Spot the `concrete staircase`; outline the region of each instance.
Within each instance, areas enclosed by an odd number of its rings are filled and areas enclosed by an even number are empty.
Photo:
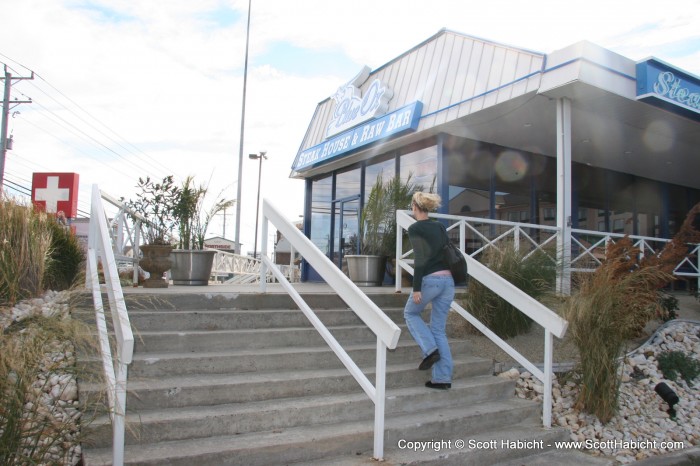
[[[129,370],[125,464],[174,465],[369,464],[372,455],[374,405],[288,296],[278,294],[189,294],[127,295],[127,305],[136,340],[134,359]],[[387,354],[385,464],[574,464],[583,455],[583,464],[595,464],[593,457],[573,452],[564,459],[535,463],[536,454],[561,455],[546,445],[569,438],[567,430],[542,428],[540,403],[514,398],[514,382],[492,376],[492,362],[472,355],[466,341],[451,342],[455,365],[452,389],[444,392],[423,387],[430,373],[416,370],[422,356],[403,323],[402,309],[407,295],[395,293],[369,295],[403,330],[398,349]],[[322,293],[303,296],[369,378],[374,379],[376,339],[335,294]],[[90,440],[83,445],[85,465],[111,464],[112,430],[108,416],[94,419],[85,429]],[[503,448],[501,440],[523,441],[542,448]],[[101,389],[85,383],[81,385],[81,399]],[[421,451],[405,448],[421,445]],[[459,448],[459,441],[465,441],[466,448]]]

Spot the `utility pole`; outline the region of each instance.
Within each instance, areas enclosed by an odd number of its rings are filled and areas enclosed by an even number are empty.
[[[4,75],[3,79],[5,80],[4,87],[4,96],[2,104],[2,118],[0,132],[0,198],[2,197],[4,180],[4,175],[6,154],[8,147],[7,136],[8,122],[10,107],[10,103],[16,104],[25,103],[32,103],[31,100],[24,101],[16,100],[10,102],[12,80],[34,79],[34,74],[33,70],[30,77],[17,77],[13,78],[6,64],[4,67]]]

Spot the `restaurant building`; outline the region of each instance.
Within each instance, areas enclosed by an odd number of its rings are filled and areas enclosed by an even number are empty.
[[[376,70],[365,68],[317,106],[292,167],[291,177],[305,179],[304,233],[340,267],[343,254],[357,253],[358,218],[368,193],[380,173],[384,178],[411,176],[416,183],[439,193],[444,200],[440,213],[557,226],[565,240],[574,228],[664,238],[672,237],[693,205],[700,202],[700,78],[655,58],[636,61],[585,41],[545,54],[501,44],[444,29]],[[317,280],[313,270],[302,270],[302,280]]]

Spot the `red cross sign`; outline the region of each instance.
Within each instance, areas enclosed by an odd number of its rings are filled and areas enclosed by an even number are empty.
[[[76,173],[33,173],[32,182],[32,203],[39,209],[51,213],[64,212],[67,218],[73,218],[77,217],[77,208],[79,181],[79,175]]]

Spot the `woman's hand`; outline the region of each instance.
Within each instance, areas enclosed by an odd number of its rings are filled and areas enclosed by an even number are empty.
[[[420,304],[422,300],[422,295],[420,291],[414,291],[413,294],[413,302],[417,304]]]

